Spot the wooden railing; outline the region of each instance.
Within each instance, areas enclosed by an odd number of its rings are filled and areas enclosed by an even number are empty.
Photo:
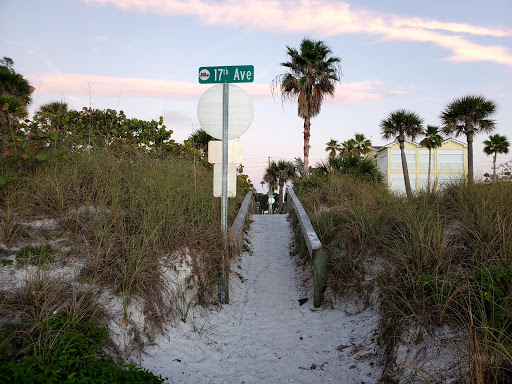
[[[243,232],[244,224],[248,216],[248,212],[254,212],[254,195],[252,192],[248,192],[245,197],[241,205],[238,213],[231,227],[231,246],[234,246],[239,254],[242,252],[243,244]]]
[[[244,225],[249,216],[248,213],[254,213],[254,196],[252,192],[248,192],[245,196],[238,213],[230,229],[229,238],[229,247],[228,254],[232,256],[235,252],[241,254],[243,250],[243,243]],[[222,290],[222,296],[224,304],[229,304],[229,268],[226,266],[220,268],[224,268],[221,279],[222,279],[224,285],[222,289],[219,284],[219,301],[221,301],[220,292]],[[229,256],[228,258],[225,260],[229,260]]]
[[[302,205],[291,187],[288,186],[286,196],[286,209],[287,213],[295,217],[294,222],[298,224],[296,229],[299,229],[301,234],[300,240],[301,246],[301,254],[305,253],[306,249],[313,262],[314,294],[314,306],[319,307],[323,301],[326,286],[327,272],[327,256],[317,235]]]

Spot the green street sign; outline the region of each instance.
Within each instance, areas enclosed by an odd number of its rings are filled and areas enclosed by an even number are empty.
[[[209,67],[199,67],[198,78],[200,84],[221,83],[245,83],[254,81],[254,66],[250,65],[246,65],[242,66],[231,66]]]
[[[276,196],[272,194],[273,195],[269,195],[270,198],[274,198]]]

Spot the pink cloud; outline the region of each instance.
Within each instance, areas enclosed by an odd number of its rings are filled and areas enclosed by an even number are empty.
[[[456,33],[464,33],[481,36],[504,37],[512,36],[512,30],[504,28],[493,28],[470,25],[470,24],[450,22],[443,22],[435,20],[418,18],[417,16],[413,18],[395,18],[393,22],[394,26],[399,28],[406,27],[404,28],[410,27],[431,30],[439,30]]]
[[[80,74],[52,74],[43,76],[28,76],[33,84],[41,84],[40,89],[35,91],[43,95],[56,95],[70,97],[89,96],[89,85],[92,96],[111,97],[118,97],[120,93],[125,97],[141,97],[160,98],[180,100],[198,100],[208,87],[198,83],[159,79],[133,78],[125,78]],[[332,102],[339,104],[354,104],[369,100],[377,100],[402,94],[402,91],[379,91],[383,84],[377,81],[360,81],[362,82],[343,83],[338,85]],[[239,84],[250,96],[254,100],[269,98],[273,97],[270,85],[253,83],[251,84]],[[280,96],[275,95],[276,100]]]
[[[335,94],[333,98],[330,102],[335,104],[344,105],[352,105],[367,101],[375,101],[391,97],[395,97],[403,94],[406,92],[398,90],[386,91],[378,91],[383,85],[383,83],[378,81],[362,81],[360,82],[356,82],[343,84],[339,84],[336,88]]]
[[[468,35],[486,36],[498,38],[512,36],[512,29],[478,26],[465,23],[447,22],[416,17],[405,18],[394,15],[354,9],[346,2],[329,2],[322,0],[279,1],[275,0],[229,0],[218,2],[203,0],[83,0],[88,4],[105,6],[110,5],[129,11],[196,17],[206,24],[259,29],[298,33],[316,33],[326,35],[336,35],[350,33],[368,33],[398,40],[429,42],[448,49],[452,53],[448,60],[455,61],[489,61],[512,66],[512,52],[504,46],[489,46],[469,42],[468,37],[453,36],[454,33]],[[456,38],[459,43],[447,42],[449,38]]]
[[[41,80],[41,87],[38,91],[42,94],[70,95],[79,96],[89,96],[89,84],[91,94],[101,96],[118,96],[121,91],[124,96],[162,97],[193,98],[205,91],[199,84],[168,80],[137,78],[116,78],[112,77],[80,74],[51,74],[40,77],[38,76],[32,76],[36,80],[32,82],[37,85]]]
[[[462,37],[457,35],[446,35],[429,30],[413,28],[408,28],[400,31],[390,31],[383,36],[384,39],[391,40],[403,40],[425,42],[430,42],[447,49],[452,52],[452,55],[446,59],[447,61],[462,62],[485,61],[491,61],[512,67],[512,54],[510,50],[502,46],[486,46],[470,42]]]

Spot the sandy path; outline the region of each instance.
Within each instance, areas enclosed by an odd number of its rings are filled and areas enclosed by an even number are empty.
[[[291,228],[284,215],[254,215],[249,235],[252,253],[243,253],[238,269],[239,275],[233,274],[231,278],[231,304],[204,312],[200,316],[196,313],[187,323],[170,330],[167,338],[148,351],[152,355],[141,362],[143,366],[168,378],[169,382],[188,383],[375,383],[380,375],[375,356],[376,347],[370,339],[377,326],[377,317],[373,311],[367,310],[351,316],[340,310],[313,308],[310,284],[305,287],[302,283],[304,276],[296,266],[296,257],[290,257]],[[304,305],[300,306],[297,299],[310,298]],[[202,328],[203,332],[192,332],[193,327]]]

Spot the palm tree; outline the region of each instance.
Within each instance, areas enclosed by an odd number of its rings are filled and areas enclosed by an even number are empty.
[[[493,180],[496,181],[496,162],[497,154],[500,153],[507,154],[509,149],[510,144],[505,136],[499,135],[500,134],[490,135],[489,139],[484,141],[485,146],[483,151],[488,155],[494,154],[493,161]]]
[[[422,133],[423,127],[423,120],[416,113],[402,109],[394,112],[390,113],[387,119],[382,120],[380,124],[382,137],[386,139],[396,138],[399,143],[401,154],[402,166],[406,191],[407,197],[411,199],[412,193],[404,146],[405,139],[408,137],[414,140],[416,136]]]
[[[369,152],[371,147],[371,141],[367,139],[364,135],[365,134],[360,134],[356,133],[354,140],[353,138],[354,145],[354,149],[359,155],[360,156]]]
[[[340,155],[345,156],[350,156],[354,154],[355,150],[355,143],[354,139],[350,139],[346,141],[345,141],[342,143],[341,144]]]
[[[326,152],[329,152],[329,158],[332,158],[336,156],[336,151],[338,151],[341,149],[337,140],[331,139],[330,141],[326,143]]]
[[[279,208],[283,208],[284,198],[284,187],[285,183],[291,180],[295,177],[296,173],[295,167],[293,163],[289,161],[284,160],[280,160],[276,162],[272,161],[267,169],[265,174],[264,179],[265,180],[275,187],[278,186],[279,188]]]
[[[269,166],[265,171],[265,173],[263,177],[263,181],[264,181],[268,184],[269,190],[269,194],[270,192],[273,194],[278,184],[278,177],[277,168],[274,161],[272,161],[269,165]],[[272,214],[272,210],[270,204],[269,205],[269,214]]]
[[[432,149],[440,147],[442,145],[443,137],[439,133],[439,127],[435,126],[427,125],[427,129],[423,134],[425,137],[419,144],[424,147],[428,148],[429,152],[428,178],[427,187],[427,193],[430,193],[431,179],[431,153]]]
[[[208,150],[208,143],[211,141],[215,140],[215,138],[208,134],[205,130],[201,128],[193,132],[189,137],[190,140],[192,140],[192,144],[194,148],[198,149],[201,153],[202,155],[206,155]]]
[[[277,76],[272,83],[273,89],[278,88],[281,93],[282,99],[298,99],[298,116],[304,119],[304,174],[307,178],[309,174],[310,124],[310,119],[318,115],[325,95],[334,95],[335,85],[341,78],[340,58],[331,55],[333,51],[323,42],[304,38],[300,45],[300,51],[287,45],[288,62],[281,63],[281,66],[288,68],[288,72]]]
[[[60,136],[62,128],[64,128],[64,124],[63,120],[68,112],[68,103],[61,101],[52,101],[54,102],[49,102],[40,106],[37,113],[39,117],[39,121],[43,124],[46,130],[52,129],[56,130],[57,136]]]
[[[465,134],[467,138],[468,148],[468,182],[470,185],[474,184],[473,169],[473,141],[474,135],[483,132],[490,132],[494,130],[496,123],[488,118],[495,113],[497,108],[495,102],[488,100],[483,96],[477,95],[469,95],[452,101],[442,112],[440,117],[443,123],[443,131],[447,134],[454,133],[456,137],[461,134]]]

